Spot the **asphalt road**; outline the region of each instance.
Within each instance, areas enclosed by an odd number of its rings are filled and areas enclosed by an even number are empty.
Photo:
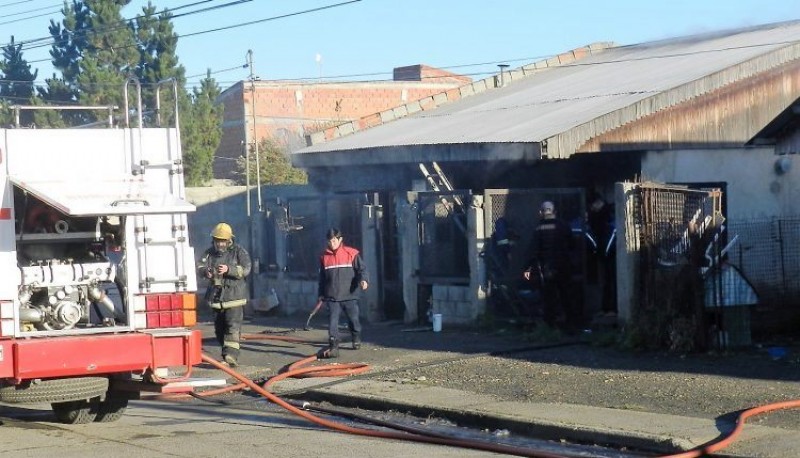
[[[309,457],[343,457],[366,456],[378,458],[394,458],[401,456],[474,457],[499,456],[492,453],[433,445],[356,436],[320,428],[306,421],[272,408],[261,411],[227,406],[223,407],[207,404],[142,401],[134,401],[121,421],[111,423],[98,423],[83,425],[64,425],[55,422],[47,406],[37,406],[24,408],[0,406],[0,457],[26,458],[31,457],[91,458],[126,457],[170,457],[203,458],[262,456]]]

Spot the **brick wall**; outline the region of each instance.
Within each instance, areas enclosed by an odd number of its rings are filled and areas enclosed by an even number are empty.
[[[423,65],[395,68],[395,81],[363,82],[305,82],[255,81],[255,105],[252,98],[252,83],[248,81],[238,82],[223,92],[219,99],[224,105],[223,137],[214,162],[214,178],[232,178],[235,170],[235,159],[242,154],[242,141],[249,145],[252,141],[254,118],[256,125],[256,135],[257,139],[272,138],[282,143],[291,151],[305,146],[304,136],[332,126],[354,120],[461,86],[470,82],[468,78]],[[253,105],[256,112],[253,117]]]

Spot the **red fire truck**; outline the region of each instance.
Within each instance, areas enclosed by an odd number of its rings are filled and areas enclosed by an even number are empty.
[[[58,420],[69,423],[118,420],[131,400],[144,391],[181,391],[203,382],[190,377],[192,366],[201,362],[201,332],[189,328],[196,323],[196,284],[193,249],[188,240],[187,214],[196,208],[185,200],[178,116],[169,127],[144,127],[140,83],[132,79],[124,83],[125,102],[123,119],[115,122],[114,107],[83,107],[91,110],[108,109],[108,122],[99,127],[54,129],[21,127],[0,129],[0,293],[0,403],[50,403]],[[150,118],[158,125],[161,83],[156,92],[156,113]],[[25,110],[46,108],[41,106],[15,106],[16,119]],[[170,80],[175,98],[174,113],[178,108],[176,83]],[[137,101],[128,105],[129,93],[135,92]],[[72,106],[47,109],[76,109]]]

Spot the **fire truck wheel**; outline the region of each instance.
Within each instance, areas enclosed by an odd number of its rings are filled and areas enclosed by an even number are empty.
[[[120,393],[112,391],[109,391],[104,399],[99,404],[98,412],[94,421],[99,422],[111,422],[119,420],[124,413],[128,405],[129,400],[125,393]]]
[[[89,400],[81,400],[56,403],[52,403],[51,406],[56,417],[61,423],[72,424],[81,424],[90,423],[94,421],[98,413],[99,407],[99,398],[93,398]]]
[[[108,378],[102,377],[77,377],[75,378],[51,379],[39,380],[11,386],[0,386],[0,402],[13,403],[56,403],[88,399],[101,396],[108,390]]]

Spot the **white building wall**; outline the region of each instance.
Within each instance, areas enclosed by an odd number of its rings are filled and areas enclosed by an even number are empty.
[[[800,159],[790,155],[776,156],[772,148],[732,148],[724,149],[670,151],[652,151],[645,154],[642,159],[642,176],[644,180],[668,183],[721,182],[727,183],[727,206],[726,211],[728,219],[748,219],[800,214]]]

